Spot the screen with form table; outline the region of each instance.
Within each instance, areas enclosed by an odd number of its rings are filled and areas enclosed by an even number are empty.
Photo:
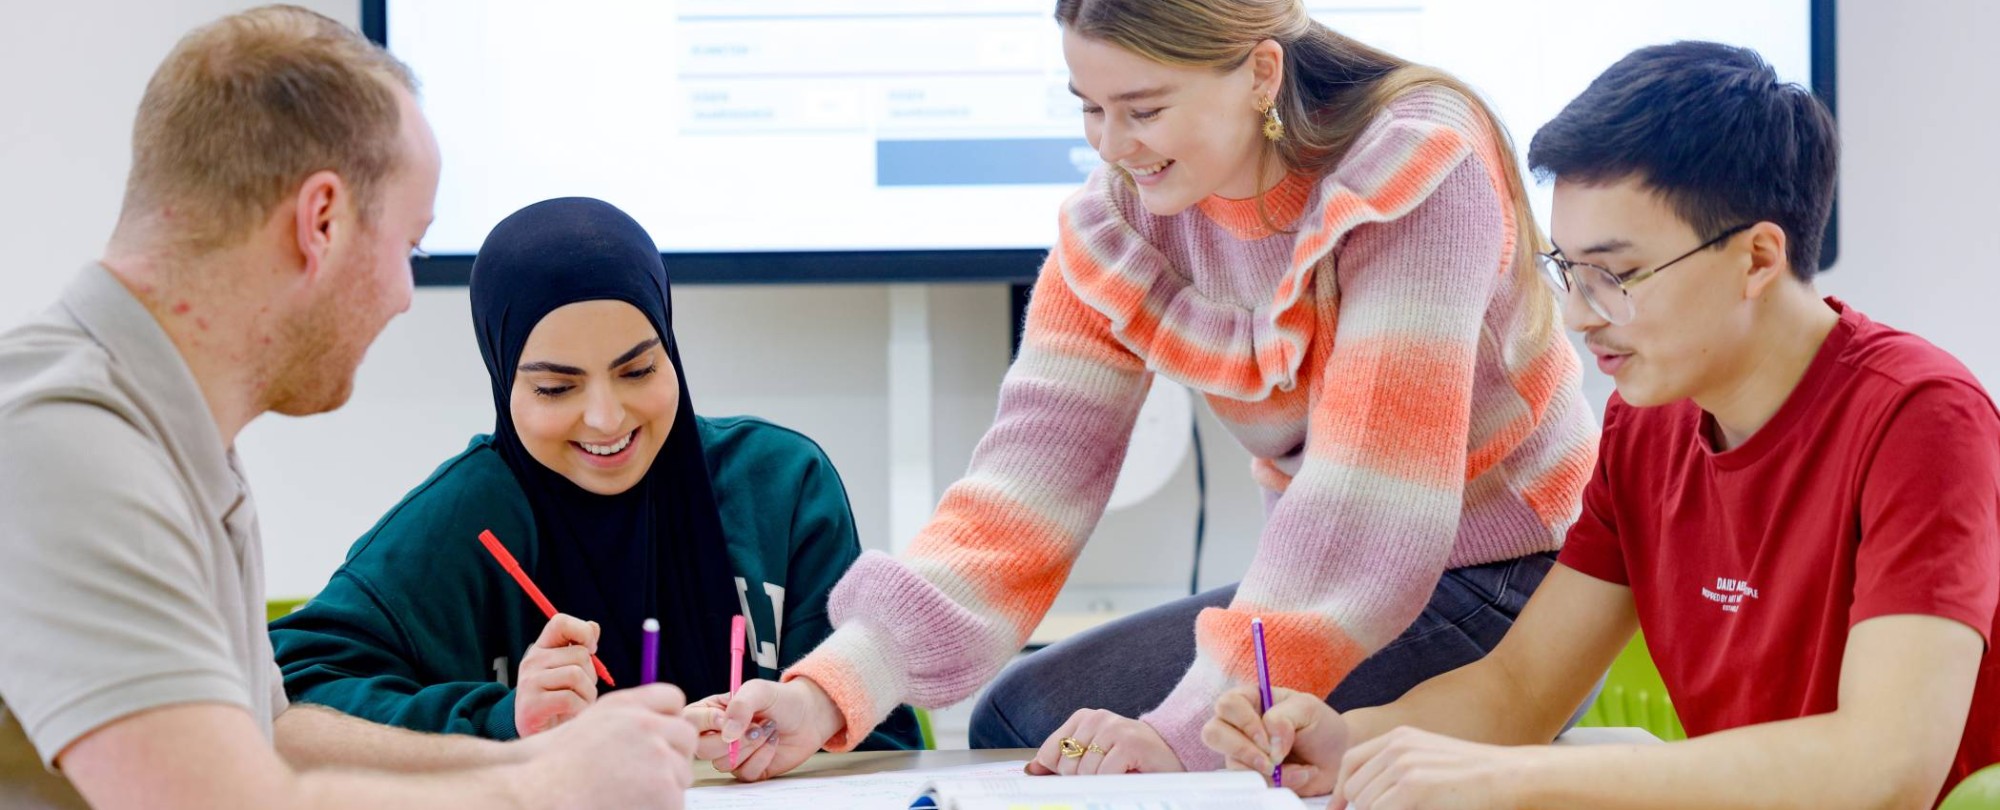
[[[364,4],[364,24],[414,69],[445,158],[435,224],[424,246],[432,255],[472,254],[497,220],[528,203],[555,196],[598,196],[634,214],[669,254],[753,254],[1044,249],[1054,240],[1057,205],[1099,162],[1084,137],[1079,101],[1070,94],[1051,0],[587,0],[554,4],[528,0],[377,0]],[[1489,97],[1520,145],[1601,70],[1635,47],[1687,37],[1755,46],[1789,81],[1812,82],[1814,0],[1398,0],[1308,1],[1313,17],[1347,35],[1402,56],[1453,71]],[[1546,217],[1547,189],[1537,189],[1536,204]]]

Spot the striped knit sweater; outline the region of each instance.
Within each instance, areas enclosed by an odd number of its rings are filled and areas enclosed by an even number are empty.
[[[1266,230],[1251,201],[1209,200],[1172,218],[1148,215],[1122,177],[1100,170],[1062,208],[1059,240],[1034,287],[1023,345],[1003,383],[996,420],[975,451],[967,475],[946,491],[934,517],[901,558],[869,552],[852,567],[829,600],[836,633],[783,677],[809,677],[837,703],[847,726],[827,747],[845,751],[900,702],[937,707],[964,699],[999,672],[1048,609],[1103,511],[1153,373],[1200,391],[1228,430],[1254,457],[1252,475],[1275,496],[1256,553],[1231,606],[1198,616],[1196,661],[1164,703],[1144,716],[1190,770],[1221,765],[1198,739],[1213,700],[1233,684],[1254,681],[1248,620],[1264,619],[1276,685],[1326,695],[1366,657],[1396,638],[1421,612],[1445,569],[1558,549],[1596,455],[1596,427],[1580,393],[1578,357],[1533,297],[1549,293],[1513,268],[1516,227],[1491,130],[1461,95],[1426,87],[1393,102],[1368,128],[1336,169],[1317,181],[1294,175],[1266,194],[1266,209],[1289,233]]]

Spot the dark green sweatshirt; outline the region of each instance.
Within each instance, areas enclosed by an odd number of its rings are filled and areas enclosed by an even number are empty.
[[[477,534],[490,528],[528,572],[536,569],[539,539],[524,493],[487,436],[482,434],[412,491],[355,544],[326,587],[299,611],[273,622],[270,632],[291,700],[322,705],[370,720],[423,731],[474,734],[496,739],[516,738],[512,684],[521,657],[547,623],[529,599],[482,547]],[[749,648],[756,667],[744,676],[773,679],[829,635],[826,597],[861,550],[847,497],[837,472],[817,444],[800,434],[757,418],[697,418],[742,609],[749,618]],[[903,706],[869,736],[861,748],[915,749],[922,746],[914,715]],[[675,617],[661,616],[663,632],[674,632]]]

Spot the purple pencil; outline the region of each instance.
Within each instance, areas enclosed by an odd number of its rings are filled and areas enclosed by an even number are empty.
[[[1251,624],[1263,713],[1268,713],[1273,704],[1273,698],[1262,622],[1261,618],[1253,618]],[[1273,786],[1282,787],[1282,763],[1274,763],[1272,775]]]

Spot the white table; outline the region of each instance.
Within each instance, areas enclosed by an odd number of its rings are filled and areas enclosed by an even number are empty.
[[[822,753],[813,756],[789,775],[817,777],[854,775],[924,768],[935,768],[1032,759],[1036,749],[1004,749]],[[1660,742],[1657,737],[1641,728],[1577,728],[1556,739],[1557,745],[1604,744]],[[717,772],[707,762],[696,762],[694,787],[728,784],[733,780],[728,774]]]

